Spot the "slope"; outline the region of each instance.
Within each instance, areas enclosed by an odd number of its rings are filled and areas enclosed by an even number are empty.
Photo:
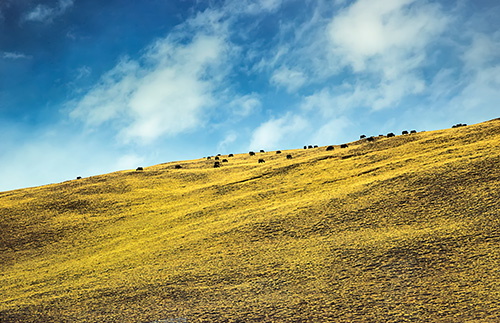
[[[256,154],[236,154],[219,168],[213,168],[213,160],[202,159],[157,165],[138,171],[123,171],[46,186],[0,193],[0,322],[150,322],[154,321],[221,322],[490,322],[500,320],[500,225],[499,221],[500,171],[500,119],[476,125],[393,137],[377,137],[374,142],[360,140],[349,144],[349,148],[327,151],[325,147]]]

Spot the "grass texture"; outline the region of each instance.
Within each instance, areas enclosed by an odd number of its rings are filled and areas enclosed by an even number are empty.
[[[145,167],[143,171],[128,170],[55,184],[0,193],[0,322],[500,322],[500,118],[475,125],[392,137],[376,137],[374,142],[363,140],[350,143],[348,148],[326,151],[326,147],[259,153],[255,156],[236,154],[218,168],[213,168],[214,160],[200,159]]]

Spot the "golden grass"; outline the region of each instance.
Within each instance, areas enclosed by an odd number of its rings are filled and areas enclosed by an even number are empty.
[[[256,154],[237,154],[218,169],[205,159],[163,164],[145,168],[143,172],[124,171],[51,185],[0,193],[0,322],[150,322],[156,320],[199,322],[500,322],[500,228],[499,224],[500,168],[500,119],[471,126],[378,139],[373,143],[359,141],[351,143],[349,148],[326,151],[325,147]],[[264,158],[266,163],[258,165],[257,158]],[[181,164],[183,169],[174,169],[174,164]]]

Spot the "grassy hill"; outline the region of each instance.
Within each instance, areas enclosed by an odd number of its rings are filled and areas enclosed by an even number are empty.
[[[156,165],[140,171],[123,171],[50,185],[0,193],[0,322],[203,322],[500,322],[500,118],[476,125],[386,138],[378,136],[374,142],[363,140],[350,143],[348,148],[326,151],[325,147],[260,153],[255,156],[236,154],[219,168],[213,168],[213,160],[202,159]]]

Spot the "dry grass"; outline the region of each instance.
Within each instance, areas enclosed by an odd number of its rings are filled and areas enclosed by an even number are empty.
[[[145,168],[143,172],[124,171],[46,186],[0,193],[0,322],[149,322],[157,320],[196,322],[500,322],[500,217],[500,119],[476,125],[388,138],[377,138],[376,142],[356,141],[349,148],[326,151],[325,147],[303,150],[236,155],[218,169],[205,159],[163,164]],[[265,158],[266,164],[257,164],[258,158]],[[284,157],[290,153],[294,158],[289,160]]]

